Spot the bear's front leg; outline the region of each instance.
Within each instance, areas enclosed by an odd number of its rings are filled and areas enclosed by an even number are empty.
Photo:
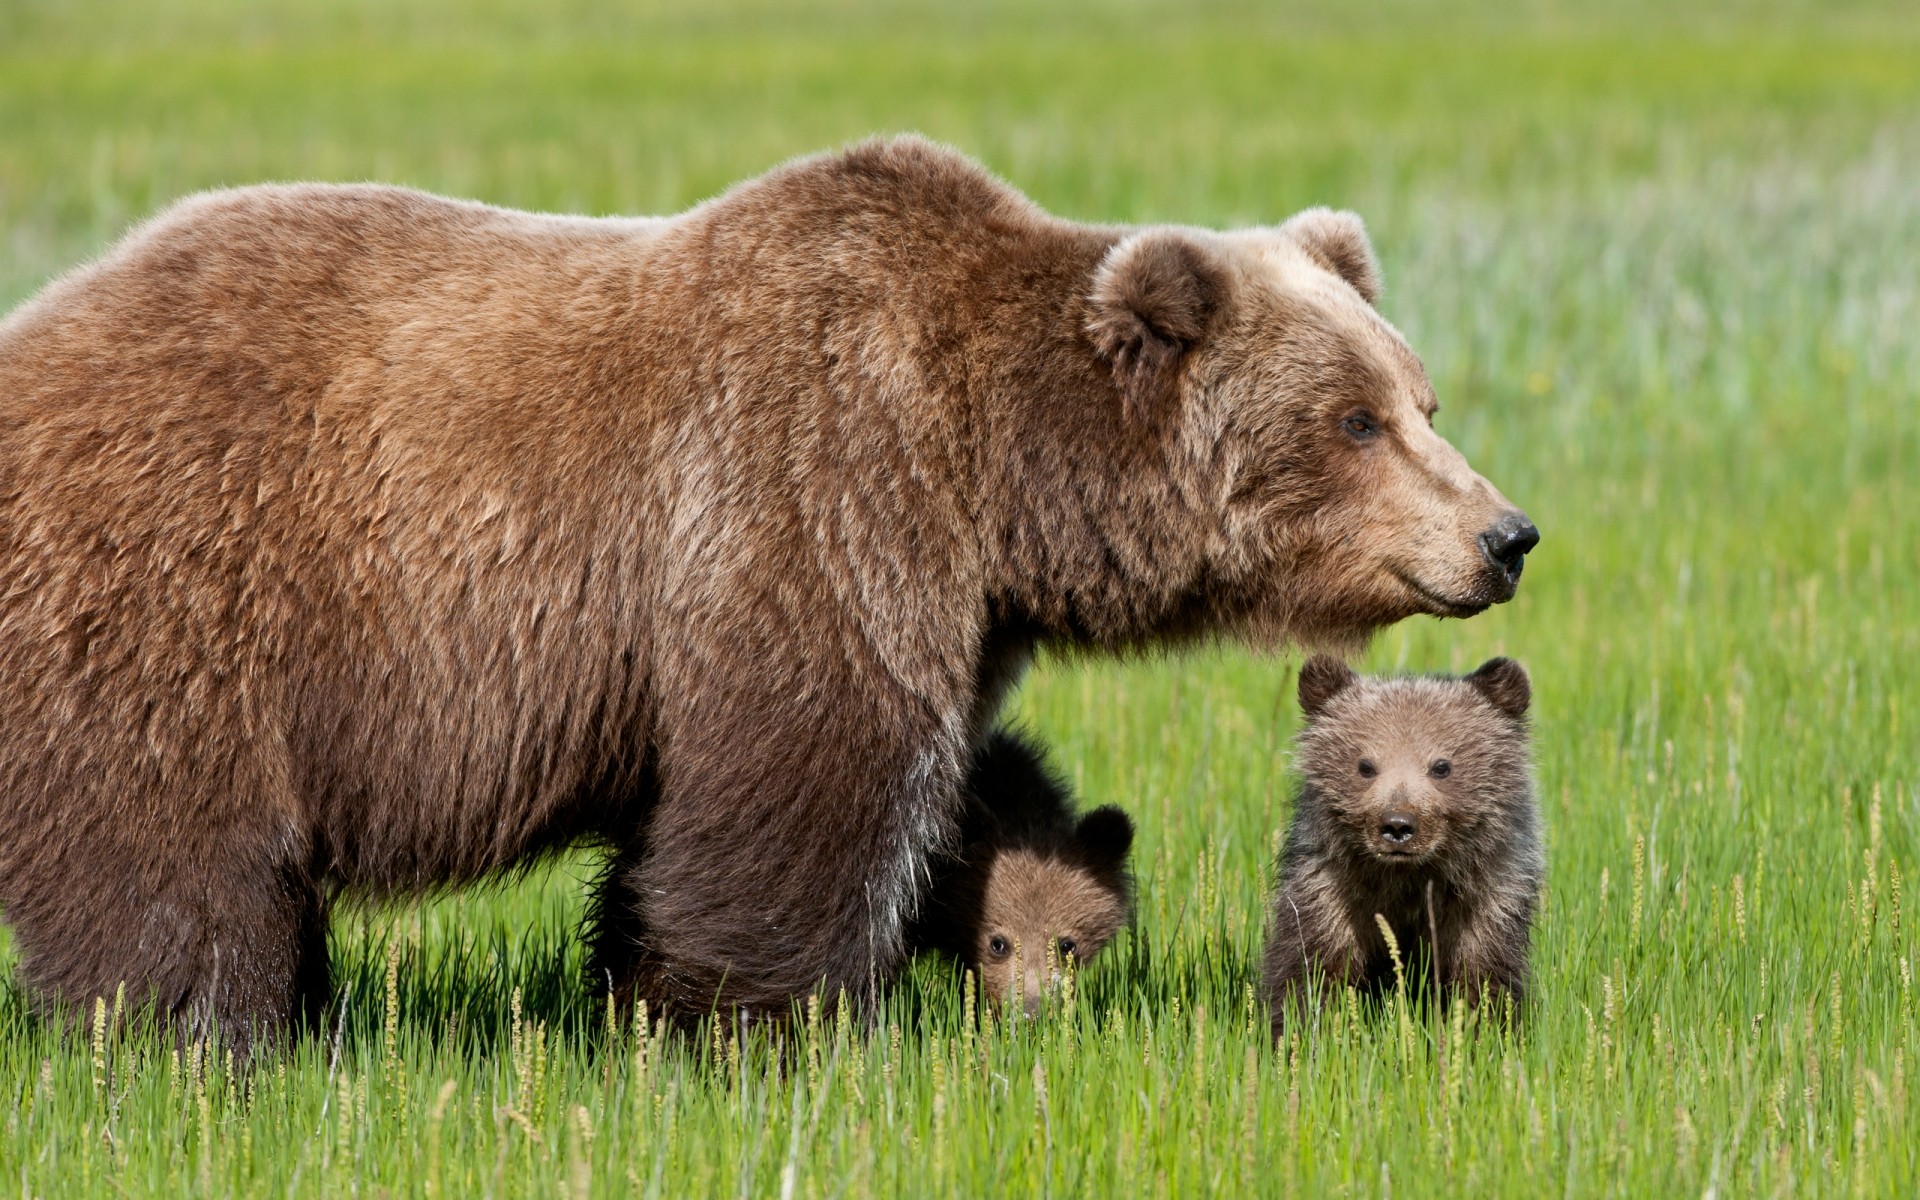
[[[905,927],[921,898],[929,857],[951,838],[965,753],[959,707],[943,721],[909,698],[891,707],[845,695],[799,704],[715,705],[710,694],[670,720],[659,744],[661,797],[647,829],[645,851],[613,882],[627,893],[602,911],[620,913],[626,927],[605,930],[601,944],[621,946],[623,957],[604,950],[600,958],[630,972],[629,995],[681,1016],[697,1018],[717,1006],[783,1017],[794,999],[813,990],[865,999],[895,974],[904,958]]]
[[[1359,984],[1366,975],[1365,950],[1349,919],[1333,882],[1304,862],[1289,872],[1274,900],[1269,920],[1263,972],[1264,993],[1269,1002],[1274,1036],[1281,1036],[1289,1006],[1299,1006],[1303,1011],[1317,999],[1322,1001],[1342,988]],[[1309,987],[1317,984],[1317,997]]]
[[[1518,1024],[1528,987],[1528,959],[1533,902],[1531,896],[1495,896],[1481,906],[1463,926],[1450,953],[1446,976],[1452,990],[1465,1002],[1500,1021],[1509,1013]]]

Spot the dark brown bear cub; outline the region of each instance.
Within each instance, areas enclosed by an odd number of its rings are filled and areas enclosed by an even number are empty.
[[[1037,745],[1002,729],[989,736],[972,760],[967,781],[959,850],[934,862],[932,890],[911,935],[915,949],[946,951],[972,968],[992,1002],[999,1006],[1017,994],[1027,1013],[1035,1012],[1067,960],[1085,966],[1130,918],[1132,889],[1126,861],[1133,837],[1132,823],[1120,809],[1107,805],[1076,816],[1067,787],[1049,767]]]
[[[1336,659],[1319,655],[1303,666],[1298,691],[1306,724],[1298,739],[1296,759],[1304,779],[1280,868],[1281,880],[1270,917],[1264,979],[1277,1033],[1290,1003],[1310,980],[1375,990],[1393,983],[1391,955],[1379,922],[1390,926],[1413,985],[1432,980],[1476,1004],[1511,996],[1516,1014],[1526,986],[1529,936],[1543,871],[1543,852],[1528,762],[1529,679],[1519,663],[1497,657],[1463,678],[1361,678]]]

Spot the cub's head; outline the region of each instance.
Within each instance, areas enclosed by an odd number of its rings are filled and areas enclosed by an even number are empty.
[[[1094,278],[1087,332],[1112,371],[1128,421],[1167,432],[1183,488],[1216,524],[1203,573],[1216,618],[1257,638],[1352,646],[1380,627],[1416,613],[1464,618],[1512,597],[1538,533],[1531,522],[1434,430],[1438,402],[1420,360],[1374,307],[1382,285],[1374,253],[1359,217],[1316,208],[1275,227],[1224,233],[1173,227],[1146,228],[1114,244]]]
[[[968,957],[987,994],[997,1006],[1015,999],[1030,1013],[1036,1011],[1068,958],[1083,967],[1104,947],[1131,916],[1131,884],[1126,862],[1133,838],[1132,824],[1122,811],[1109,805],[1081,815],[1068,838],[1054,845],[994,847],[987,849],[977,928],[971,932]]]
[[[1326,828],[1353,857],[1393,870],[1472,856],[1483,831],[1502,828],[1519,806],[1531,805],[1526,718],[1531,696],[1529,679],[1518,662],[1497,657],[1463,678],[1361,678],[1336,658],[1316,655],[1302,667],[1298,692],[1306,723],[1298,742],[1298,762],[1309,786],[1308,795],[1328,819]]]

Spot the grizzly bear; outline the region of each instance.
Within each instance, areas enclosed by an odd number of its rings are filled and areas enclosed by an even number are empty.
[[[931,885],[907,939],[912,951],[939,950],[966,964],[996,1007],[1017,995],[1026,1013],[1036,1011],[1068,960],[1081,967],[1089,962],[1131,917],[1133,884],[1126,865],[1133,838],[1133,825],[1121,809],[1106,805],[1076,816],[1067,786],[1047,764],[1043,750],[1030,740],[1003,728],[990,735],[974,755],[964,789],[958,849],[934,858]]]
[[[0,905],[20,947],[19,979],[51,1008],[85,1002],[124,983],[194,1029],[215,1021],[242,1046],[325,1002],[327,910],[337,898],[404,896],[489,877],[583,841],[609,848],[591,960],[595,980],[678,1007],[783,1013],[810,988],[863,997],[898,969],[931,854],[951,844],[965,765],[1038,647],[1113,652],[1204,637],[1348,644],[1413,613],[1465,617],[1511,597],[1537,532],[1429,426],[1437,402],[1419,361],[1375,308],[1380,272],[1358,219],[1322,209],[1242,232],[1079,224],[1053,217],[958,153],[906,136],[790,163],[671,219],[590,219],[518,213],[385,186],[264,185],[188,198],[0,321]]]
[[[1497,657],[1463,678],[1359,678],[1340,660],[1317,655],[1302,666],[1298,690],[1305,721],[1295,756],[1303,779],[1271,906],[1264,984],[1278,1034],[1289,1004],[1310,981],[1375,991],[1394,982],[1393,958],[1380,922],[1390,928],[1411,987],[1433,984],[1476,1005],[1505,996],[1516,1019],[1525,994],[1530,929],[1543,875],[1543,852],[1529,765],[1527,716],[1531,682],[1518,662]]]

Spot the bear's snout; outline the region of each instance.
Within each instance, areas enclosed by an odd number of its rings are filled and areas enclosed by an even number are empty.
[[[1449,822],[1443,799],[1419,783],[1396,779],[1390,787],[1382,788],[1373,800],[1353,813],[1352,821],[1365,854],[1381,864],[1397,867],[1417,866],[1431,859],[1446,839]]]
[[[1037,970],[1029,970],[1025,974],[1022,996],[1022,1005],[1024,1013],[1027,1017],[1033,1017],[1038,1015],[1048,994],[1058,985],[1059,977],[1057,973]]]
[[[1380,839],[1391,849],[1401,849],[1413,840],[1417,833],[1417,824],[1411,815],[1401,811],[1394,811],[1382,818],[1379,828]]]
[[[1479,537],[1479,546],[1488,561],[1504,578],[1510,596],[1522,573],[1526,554],[1536,547],[1541,538],[1538,529],[1523,512],[1516,509],[1505,514]]]

